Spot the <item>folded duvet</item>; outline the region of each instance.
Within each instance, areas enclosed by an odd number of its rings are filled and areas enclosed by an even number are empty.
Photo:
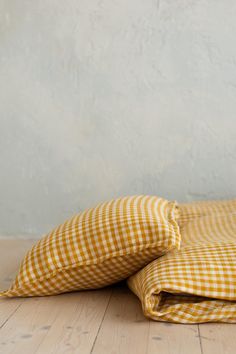
[[[128,285],[141,301],[144,313],[148,317],[160,321],[167,321],[177,323],[227,322],[236,323],[236,200],[224,201],[200,202],[180,205],[180,216],[179,223],[182,241],[180,250],[172,251],[155,260],[128,279]]]

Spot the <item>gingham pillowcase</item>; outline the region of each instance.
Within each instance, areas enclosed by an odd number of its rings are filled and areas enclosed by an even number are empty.
[[[154,259],[171,250],[180,247],[180,234],[177,222],[178,214],[178,208],[175,202],[170,202],[156,196],[147,196],[141,195],[121,198],[100,204],[77,215],[55,229],[35,244],[22,261],[18,275],[10,289],[0,294],[2,296],[12,297],[17,296],[40,296],[57,294],[70,291],[99,288],[108,285],[126,278]]]

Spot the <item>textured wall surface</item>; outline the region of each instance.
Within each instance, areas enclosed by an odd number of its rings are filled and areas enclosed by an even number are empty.
[[[139,193],[154,194],[181,201],[199,199],[236,197],[236,2],[232,0],[144,0],[43,0],[39,1],[19,0],[0,0],[0,227],[0,235],[39,235],[78,211],[104,200],[122,195]]]

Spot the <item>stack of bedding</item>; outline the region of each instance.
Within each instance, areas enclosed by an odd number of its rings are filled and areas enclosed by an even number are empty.
[[[154,196],[145,196],[141,195],[121,198],[100,204],[73,217],[50,232],[35,244],[22,261],[18,275],[10,288],[0,294],[5,297],[54,295],[70,291],[101,288],[126,278],[129,287],[140,299],[144,314],[151,319],[179,323],[224,322],[236,322],[236,200],[224,201],[208,201],[183,204],[179,204]]]
[[[145,315],[155,320],[182,323],[221,322],[236,322],[236,200],[231,201],[201,202],[180,205],[180,216],[179,221],[181,236],[181,248],[167,253],[152,262],[127,280],[131,290],[140,298]]]

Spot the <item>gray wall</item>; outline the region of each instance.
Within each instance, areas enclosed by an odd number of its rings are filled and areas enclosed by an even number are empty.
[[[71,215],[102,200],[122,195],[143,193],[154,194],[181,201],[199,199],[236,197],[236,2],[232,0],[223,1],[217,0],[112,0],[0,0],[0,231],[0,235],[39,235]]]

